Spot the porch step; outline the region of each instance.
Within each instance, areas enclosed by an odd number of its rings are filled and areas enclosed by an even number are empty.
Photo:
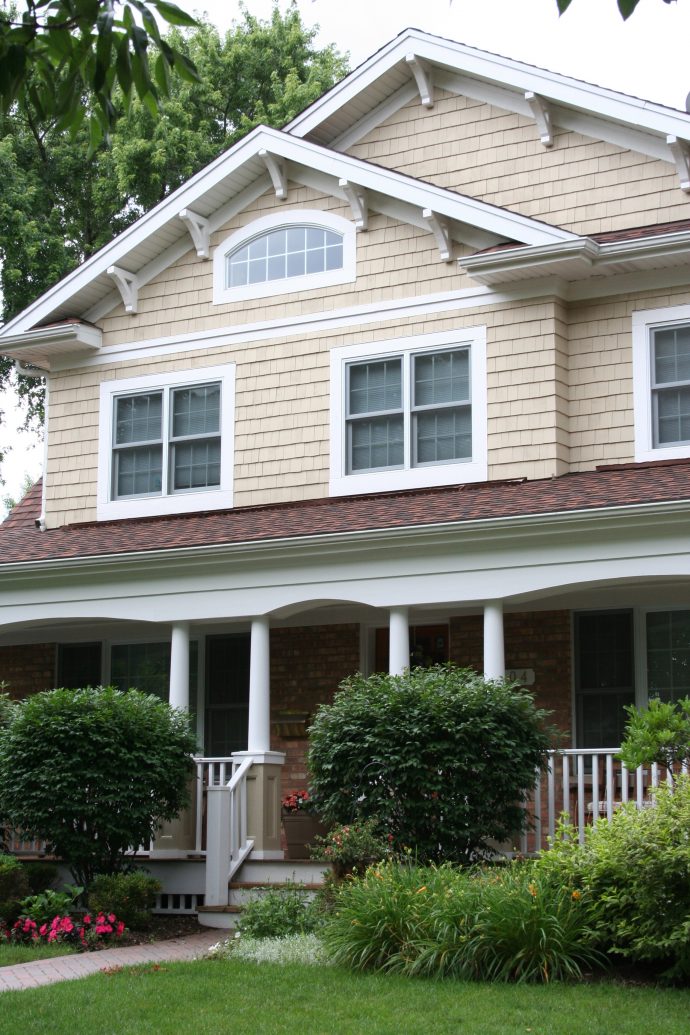
[[[242,906],[238,905],[229,905],[223,906],[213,905],[205,906],[207,905],[198,906],[198,913],[220,913],[237,914],[242,912]]]
[[[229,905],[225,906],[200,906],[198,909],[198,920],[200,925],[221,930],[232,931],[236,929],[239,916],[242,911],[242,907],[237,905]]]
[[[266,890],[280,886],[280,884],[274,881],[229,881],[229,890],[253,891],[251,890]],[[319,891],[323,886],[323,882],[313,883],[299,882],[298,888],[309,891]]]

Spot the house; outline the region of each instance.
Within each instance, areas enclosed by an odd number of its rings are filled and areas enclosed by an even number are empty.
[[[551,815],[575,796],[578,815],[646,789],[613,766],[627,704],[690,692],[690,115],[411,30],[401,34],[280,131],[260,126],[1,329],[0,352],[47,375],[46,476],[0,528],[0,674],[16,696],[48,686],[104,682],[150,690],[195,713],[203,757],[191,823],[164,831],[151,856],[176,862],[177,891],[202,894],[220,909],[227,903],[228,867],[280,859],[279,793],[305,784],[305,727],[316,708],[348,673],[447,660],[520,679],[554,715],[569,745],[540,794]],[[206,858],[205,888],[192,884],[180,860]]]

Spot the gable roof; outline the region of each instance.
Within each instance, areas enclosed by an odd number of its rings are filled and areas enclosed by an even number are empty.
[[[40,481],[0,527],[0,566],[55,560],[73,560],[205,547],[244,546],[288,540],[298,541],[325,536],[388,531],[476,522],[590,512],[677,502],[690,503],[690,460],[607,466],[548,479],[474,483],[450,487],[352,497],[336,497],[199,514],[76,524],[39,532],[34,525],[40,505]]]
[[[403,104],[419,93],[412,72],[410,58],[414,57],[426,66],[431,84],[533,118],[534,110],[524,95],[533,93],[547,104],[555,124],[672,162],[676,161],[667,137],[690,142],[690,115],[680,111],[443,38],[408,27],[284,127],[287,132],[333,147],[345,147],[358,137],[358,128],[369,128],[378,111],[379,121],[395,110],[396,99]]]
[[[99,319],[120,301],[107,269],[115,266],[135,275],[139,284],[147,283],[193,247],[180,213],[190,211],[207,223],[207,232],[211,234],[272,186],[262,151],[286,165],[286,178],[346,199],[347,195],[339,182],[344,179],[366,191],[370,207],[429,230],[422,212],[427,208],[450,223],[451,236],[463,241],[468,233],[475,247],[482,238],[486,244],[506,239],[532,245],[577,240],[574,234],[537,220],[338,152],[268,127],[258,127],[172,194],[0,329],[0,341],[48,322],[56,322],[78,315],[88,322]]]
[[[207,238],[273,186],[278,166],[285,178],[349,201],[352,188],[365,192],[368,207],[437,235],[440,223],[446,224],[451,238],[466,243],[479,255],[463,266],[478,282],[494,284],[548,274],[574,279],[587,277],[595,260],[606,275],[633,267],[635,239],[629,239],[625,266],[614,265],[616,241],[606,242],[604,252],[596,243],[555,226],[342,153],[343,149],[415,96],[426,106],[433,106],[434,85],[535,118],[540,132],[553,123],[676,163],[686,188],[690,192],[690,115],[412,29],[406,29],[280,131],[260,126],[238,142],[0,329],[0,349],[20,359],[41,354],[23,336],[38,327],[77,317],[86,322],[97,322],[122,300],[114,281],[132,281],[137,287],[149,282],[193,248],[193,231],[181,217],[186,211]],[[690,251],[687,241],[677,241],[671,257],[647,250],[646,266],[685,265]],[[487,248],[505,243],[518,248],[517,260],[487,258]],[[64,341],[50,350],[74,351],[74,342]]]

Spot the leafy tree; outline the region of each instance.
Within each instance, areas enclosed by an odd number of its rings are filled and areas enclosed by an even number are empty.
[[[317,50],[314,45],[316,30],[305,27],[295,6],[282,14],[276,5],[269,20],[263,22],[244,11],[242,20],[223,36],[206,22],[191,30],[172,29],[166,39],[200,70],[198,83],[174,78],[156,116],[147,104],[136,96],[127,107],[118,95],[113,99],[119,116],[109,138],[92,151],[89,131],[83,124],[74,135],[55,122],[43,123],[30,103],[0,117],[0,284],[7,321],[257,124],[282,125],[319,96],[347,71],[346,59],[332,46]],[[43,387],[41,381],[20,378],[16,387],[28,406],[29,421],[42,422]],[[0,357],[0,388],[11,380],[12,362]]]
[[[126,865],[126,852],[148,842],[163,821],[173,820],[186,804],[188,782],[193,770],[191,756],[197,746],[187,716],[170,708],[156,696],[109,688],[90,688],[73,690],[60,689],[33,694],[14,707],[8,724],[0,734],[0,814],[7,825],[21,830],[27,837],[41,839],[68,864],[76,882],[87,886],[96,874],[120,872]]]
[[[657,763],[671,768],[690,760],[690,698],[686,697],[675,702],[665,702],[657,698],[651,698],[647,708],[639,709],[634,706],[627,706],[628,719],[620,756],[627,767],[632,770],[641,765]]]
[[[491,841],[503,842],[523,828],[527,817],[522,804],[535,782],[535,772],[545,764],[550,732],[544,728],[545,712],[535,708],[531,694],[512,683],[486,681],[474,671],[441,666],[429,669],[416,668],[397,677],[379,673],[367,678],[357,675],[345,680],[331,705],[320,707],[310,731],[309,766],[312,777],[311,790],[320,813],[326,820],[344,824],[377,816],[396,849],[412,847],[420,861],[469,861],[491,852]]]
[[[0,16],[0,105],[6,113],[16,106],[30,112],[42,123],[56,118],[60,127],[76,130],[87,120],[94,147],[117,118],[113,97],[116,88],[128,100],[133,92],[155,112],[161,97],[170,93],[171,70],[189,80],[197,76],[193,65],[161,35],[155,14],[170,24],[193,26],[196,20],[168,0],[23,0],[23,11],[14,3],[4,3]],[[157,56],[152,66],[148,48],[153,42]],[[83,103],[85,96],[91,101],[87,107]]]

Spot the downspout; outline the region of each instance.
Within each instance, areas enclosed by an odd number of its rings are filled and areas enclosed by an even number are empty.
[[[35,521],[36,527],[42,532],[46,530],[46,481],[48,450],[48,415],[49,393],[48,371],[34,366],[28,366],[19,360],[15,360],[14,369],[17,375],[34,378],[45,377],[44,422],[44,438],[41,509],[40,515]]]

